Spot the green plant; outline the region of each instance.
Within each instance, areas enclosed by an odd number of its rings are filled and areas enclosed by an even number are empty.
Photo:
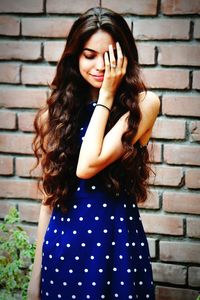
[[[19,213],[15,207],[12,207],[9,212],[5,217],[3,223],[0,224],[0,300],[12,300],[21,299],[25,300],[27,297],[27,293],[28,283],[30,279],[30,275],[34,257],[35,248],[35,244],[30,243],[29,238],[27,234],[21,226],[20,228],[19,220],[20,222]]]

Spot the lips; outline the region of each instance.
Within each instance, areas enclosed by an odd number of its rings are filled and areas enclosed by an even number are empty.
[[[102,75],[95,75],[91,74],[92,77],[97,81],[98,81],[102,82],[104,78],[104,77],[103,73]]]

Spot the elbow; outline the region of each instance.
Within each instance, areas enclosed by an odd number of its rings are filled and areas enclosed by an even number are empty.
[[[81,179],[89,179],[95,175],[91,172],[91,168],[87,167],[89,168],[83,168],[77,167],[76,172],[76,176]]]

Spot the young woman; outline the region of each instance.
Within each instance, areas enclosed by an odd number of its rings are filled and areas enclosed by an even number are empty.
[[[107,9],[95,8],[87,11],[73,25],[69,34],[65,48],[57,67],[56,75],[52,83],[52,92],[46,106],[38,112],[35,122],[36,134],[33,145],[35,154],[42,167],[42,186],[45,196],[42,203],[39,222],[36,254],[28,294],[28,300],[45,299],[74,299],[81,300],[86,299],[97,300],[154,299],[154,292],[150,259],[147,241],[136,204],[145,200],[147,196],[147,183],[149,172],[147,144],[160,106],[159,99],[153,92],[147,91],[141,79],[136,46],[131,32],[125,20],[119,15]]]

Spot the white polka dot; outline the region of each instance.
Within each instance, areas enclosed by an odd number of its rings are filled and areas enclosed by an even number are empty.
[[[129,247],[129,243],[124,244],[128,247]]]
[[[72,299],[76,299],[76,295],[72,295]]]
[[[44,282],[44,278],[42,278],[42,282]]]
[[[133,220],[133,217],[131,216],[130,215],[129,220]]]
[[[146,298],[149,298],[150,297],[149,294],[146,294]]]
[[[103,207],[107,207],[107,204],[105,203],[104,202]]]
[[[57,272],[58,274],[59,270],[58,267],[57,269],[56,267],[55,272]]]
[[[63,282],[63,286],[67,286],[67,282]]]
[[[92,282],[92,285],[95,286],[96,286],[96,282]]]
[[[83,217],[79,217],[79,220],[82,221],[83,221]]]
[[[130,295],[129,294],[128,299],[133,299],[133,297],[134,296]]]
[[[54,233],[57,233],[57,229],[56,230],[55,228]]]
[[[110,285],[111,282],[109,281],[107,281],[107,285]]]
[[[68,242],[68,244],[66,244],[66,247],[69,248],[71,246]]]
[[[81,246],[84,247],[87,245],[85,243],[81,243]]]
[[[127,269],[127,272],[130,273],[131,273],[131,269]]]
[[[118,233],[122,233],[122,229],[118,229]]]
[[[118,258],[123,259],[123,256],[121,255],[118,256],[120,257]]]
[[[113,220],[114,220],[114,216],[111,216],[110,219]]]
[[[60,298],[61,298],[61,294],[58,294],[57,297]]]
[[[81,132],[84,128],[82,128],[84,127],[80,128]]]
[[[139,259],[142,259],[142,255],[139,255]]]
[[[48,292],[44,293],[47,295],[45,296],[49,296],[49,293]]]
[[[76,255],[75,260],[79,260],[79,256],[77,256]]]
[[[134,204],[132,204],[132,207],[135,208],[137,206]]]
[[[52,257],[51,253],[49,256],[50,260]]]
[[[64,231],[62,231],[61,234],[64,235]]]
[[[82,140],[84,140],[84,137],[82,137]]]
[[[118,294],[116,293],[113,295],[117,298],[118,298]]]
[[[143,282],[141,281],[139,281],[139,285],[143,285]]]
[[[67,218],[67,222],[70,222],[70,218]]]
[[[108,259],[110,258],[109,255],[106,255],[105,258]]]
[[[76,209],[77,209],[77,205],[74,205],[73,208]]]
[[[86,298],[89,299],[90,299],[90,295],[86,295]]]
[[[105,299],[105,295],[101,295],[101,299]]]
[[[64,257],[62,256],[59,258],[62,260],[64,260]]]
[[[94,256],[90,256],[91,260],[94,260]]]
[[[47,270],[47,267],[45,265],[44,270]]]
[[[95,190],[96,188],[97,187],[93,185],[91,188],[93,189],[91,190]]]
[[[141,245],[142,246],[146,245],[142,242]]]
[[[126,208],[126,204],[124,204],[124,208]]]
[[[78,186],[77,191],[80,191],[80,187],[79,188]]]
[[[137,270],[138,269],[134,268],[134,272],[137,272]]]
[[[50,284],[54,284],[54,281],[52,280],[50,280]]]
[[[91,204],[87,204],[87,207],[90,208],[91,206]]]
[[[98,242],[97,245],[99,248],[101,245],[101,243]]]
[[[144,268],[144,272],[147,272],[147,270],[148,269]]]
[[[71,269],[69,269],[69,273],[73,273],[73,270]]]
[[[153,285],[153,281],[151,281],[151,285]]]
[[[59,246],[61,245],[58,243],[56,243],[57,248]]]
[[[136,232],[138,235],[138,230],[136,228]]]
[[[106,233],[109,231],[106,229],[104,229],[103,232]]]
[[[113,247],[115,244],[114,240],[112,243]]]
[[[49,244],[49,241],[46,241],[45,244]]]
[[[122,281],[119,283],[122,285],[124,285],[124,282]]]
[[[91,234],[92,232],[92,230],[88,230],[88,234]]]
[[[96,103],[94,101],[93,106],[96,106]]]
[[[117,268],[115,267],[114,266],[113,271],[117,271]]]
[[[63,216],[61,219],[62,223],[64,220]]]
[[[78,282],[78,285],[81,286],[82,284],[82,282]]]
[[[84,272],[87,273],[88,271],[88,269],[84,269]]]
[[[103,271],[103,269],[99,269],[99,273],[102,273]]]
[[[74,235],[78,233],[77,232],[76,230],[73,230],[73,233]]]
[[[135,242],[132,242],[132,246],[135,246]]]
[[[95,218],[96,221],[100,219],[99,218],[97,215]]]
[[[53,220],[55,220],[55,218],[57,217],[53,216]]]
[[[120,217],[120,221],[124,221],[124,218],[122,217]]]

